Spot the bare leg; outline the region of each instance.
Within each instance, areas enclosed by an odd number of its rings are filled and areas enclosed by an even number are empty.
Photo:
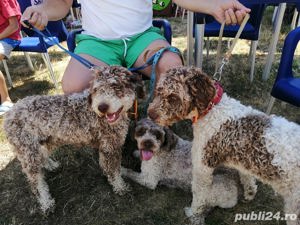
[[[80,92],[89,87],[89,83],[93,78],[93,72],[86,67],[75,59],[71,58],[71,59],[64,73],[62,80],[62,88],[65,94]],[[91,56],[84,54],[80,54],[80,56],[81,56],[97,66],[106,66],[108,65]]]
[[[0,92],[1,100],[1,104],[6,101],[11,102],[11,99],[10,99],[7,87],[4,76],[3,75],[1,71],[0,72]]]
[[[175,53],[167,51],[163,53],[163,54],[158,62],[156,70],[157,77],[156,80],[157,82],[160,78],[161,74],[165,72],[169,69],[177,66],[181,66],[182,62],[180,56]],[[153,42],[142,52],[142,53],[138,58],[134,64],[133,67],[138,67],[144,64],[146,58],[146,60],[156,53],[159,48],[170,46],[168,42],[163,40],[157,40]],[[151,73],[151,67],[148,67],[143,70],[140,72],[149,77],[150,77]]]

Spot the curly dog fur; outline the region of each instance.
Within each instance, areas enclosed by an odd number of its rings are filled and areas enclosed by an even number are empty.
[[[275,116],[269,116],[248,106],[246,106],[224,94],[220,102],[207,112],[207,108],[215,97],[216,93],[216,86],[214,81],[197,68],[178,67],[170,70],[163,76],[156,88],[156,92],[153,101],[150,105],[148,111],[149,116],[156,122],[162,125],[169,125],[182,119],[192,119],[201,115],[198,121],[192,125],[194,136],[192,150],[193,177],[192,181],[193,199],[191,209],[186,213],[194,216],[203,214],[206,208],[211,206],[210,192],[213,181],[213,172],[216,167],[223,165],[239,170],[242,181],[249,187],[246,191],[246,198],[253,198],[256,191],[255,181],[253,177],[270,186],[283,197],[285,213],[298,215],[298,220],[288,220],[287,225],[299,225],[300,203],[300,144],[299,140],[300,134],[300,126],[281,117]]]
[[[4,131],[18,158],[21,163],[23,172],[27,175],[32,191],[36,196],[43,212],[48,212],[54,205],[55,201],[50,195],[48,186],[44,179],[44,175],[43,168],[50,170],[55,169],[58,165],[58,163],[49,158],[54,149],[65,144],[70,144],[78,146],[91,146],[99,149],[99,163],[115,192],[121,194],[126,191],[128,187],[124,182],[120,175],[121,155],[121,150],[128,130],[129,122],[127,111],[132,107],[135,97],[135,76],[125,68],[115,66],[113,67],[104,67],[99,70],[91,84],[90,89],[82,92],[69,95],[43,96],[35,96],[27,97],[17,102],[12,109],[6,114],[4,122]]]
[[[179,137],[170,129],[166,127],[162,127],[156,124],[152,121],[148,119],[142,119],[137,124],[134,135],[138,146],[140,157],[142,161],[141,168],[141,174],[130,169],[121,168],[121,172],[122,176],[128,177],[138,183],[151,189],[155,189],[159,183],[173,188],[181,188],[188,191],[191,191],[192,172],[191,151],[192,143]],[[211,195],[214,200],[213,205],[225,208],[230,208],[236,205],[238,200],[238,182],[231,171],[224,169],[214,176],[213,187],[211,191]],[[220,195],[220,191],[222,191],[222,195]]]

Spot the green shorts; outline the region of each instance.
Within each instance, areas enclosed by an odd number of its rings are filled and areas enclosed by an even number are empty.
[[[111,40],[103,40],[90,35],[80,34],[76,36],[76,43],[75,54],[86,54],[92,56],[97,59],[109,65],[120,65],[128,68],[132,67],[135,62],[140,55],[153,41],[158,40],[165,40],[161,33],[161,30],[155,27],[152,27],[147,30],[141,33],[125,39]]]

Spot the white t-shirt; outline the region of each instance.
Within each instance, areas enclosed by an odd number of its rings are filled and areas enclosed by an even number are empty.
[[[95,36],[95,37],[107,40],[118,39],[124,39],[142,32],[146,30],[152,26],[152,19],[153,15],[152,8],[152,0],[80,0],[81,5],[82,19],[82,26],[84,30],[84,34]]]

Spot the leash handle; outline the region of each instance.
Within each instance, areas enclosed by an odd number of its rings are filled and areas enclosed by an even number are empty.
[[[65,52],[85,66],[90,70],[94,71],[97,70],[97,66],[79,55],[72,52],[62,46],[56,39],[52,37],[52,35],[48,29],[46,27],[45,29],[46,35],[41,31],[36,28],[31,24],[30,24],[28,20],[24,20],[23,23],[27,25],[29,29],[31,29],[37,33],[44,38],[48,40],[54,44],[55,45],[56,45]]]
[[[222,60],[221,64],[219,68],[218,67],[220,63],[220,57],[222,38],[225,25],[225,20],[222,24],[220,29],[218,41],[217,52],[215,68],[215,72],[213,76],[213,78],[219,81],[220,81],[222,76],[223,68],[226,64],[228,64],[230,58],[232,54],[232,52],[243,30],[246,24],[250,17],[251,16],[247,13],[243,20],[242,24],[241,24],[235,37],[230,47],[225,54]]]

